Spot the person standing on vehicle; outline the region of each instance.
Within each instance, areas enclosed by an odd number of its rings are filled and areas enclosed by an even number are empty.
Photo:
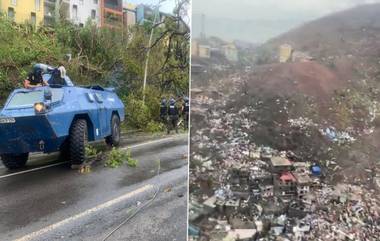
[[[160,119],[162,123],[166,126],[167,124],[167,120],[168,110],[167,101],[165,97],[162,97],[160,105]]]
[[[168,111],[169,121],[168,125],[167,134],[170,134],[171,129],[174,128],[177,134],[178,132],[178,125],[179,113],[177,105],[176,107],[176,102],[174,98],[170,98]]]
[[[189,99],[186,95],[183,99],[184,101],[182,105],[182,114],[184,122],[184,129],[186,130],[188,129],[189,121]]]
[[[48,85],[48,83],[47,82],[43,80],[44,69],[42,68],[40,68],[39,64],[35,64],[37,65],[34,65],[32,72],[29,73],[27,79],[24,80],[24,87],[28,89],[31,88]]]
[[[66,71],[64,67],[63,66],[59,66],[61,67],[55,68],[51,71],[51,76],[49,80],[49,84],[51,85],[55,85],[62,86],[66,85],[65,79],[64,78],[66,74]]]
[[[40,86],[45,86],[50,84],[57,85],[65,85],[65,81],[64,78],[66,74],[66,69],[62,66],[55,68],[45,64],[38,63],[33,66],[33,71],[29,74],[28,78],[24,81],[24,87],[27,88],[32,88]],[[48,73],[52,74],[49,80],[50,81],[47,81],[43,80],[43,74],[47,74]]]

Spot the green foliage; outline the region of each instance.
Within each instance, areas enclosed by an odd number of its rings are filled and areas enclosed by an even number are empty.
[[[18,25],[11,22],[5,17],[0,17],[0,103],[3,103],[13,89],[20,86],[35,63],[46,63],[54,66],[65,65],[68,74],[76,85],[99,85],[116,87],[126,106],[127,122],[130,127],[146,130],[158,130],[156,123],[159,119],[159,103],[162,95],[168,96],[188,93],[189,77],[189,32],[178,24],[175,18],[166,18],[164,23],[154,29],[154,33],[152,46],[147,46],[152,25],[142,26],[137,25],[125,30],[98,28],[89,21],[84,27],[79,27],[69,22],[62,21],[51,28],[42,27],[36,30],[27,25]],[[145,105],[142,101],[143,96],[142,92],[145,62],[148,49],[150,49]]]
[[[131,153],[130,150],[124,151],[121,149],[116,148],[114,147],[109,153],[106,161],[105,166],[109,167],[114,168],[121,166],[125,161],[129,167],[136,167],[138,163],[137,160],[136,160],[131,157]]]
[[[155,133],[163,131],[165,127],[162,123],[157,122],[153,121],[150,121],[147,126],[146,129],[146,131],[153,133]]]
[[[130,167],[137,167],[138,163],[138,161],[137,160],[132,158],[131,155],[131,153],[129,149],[127,152],[127,165]]]
[[[56,42],[52,40],[50,34],[42,29],[36,32],[31,26],[25,25],[21,25],[17,26],[12,23],[4,16],[0,16],[0,101],[3,102],[7,97],[10,91],[14,88],[20,86],[22,81],[26,76],[33,63],[40,62],[44,62],[49,63],[58,62],[59,57],[63,51],[60,45]]]
[[[100,151],[94,147],[90,145],[87,145],[85,148],[86,157],[88,158],[92,158],[95,157],[100,154]]]
[[[121,166],[127,158],[127,154],[123,151],[121,150],[116,148],[112,148],[112,149],[109,154],[106,161],[105,166],[113,168]]]
[[[137,97],[133,94],[130,94],[126,99],[126,112],[127,122],[129,126],[133,126],[140,129],[145,129],[152,117],[150,110],[147,105],[145,105],[141,99]]]

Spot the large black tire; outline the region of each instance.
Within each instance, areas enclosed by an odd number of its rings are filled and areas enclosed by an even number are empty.
[[[118,116],[117,115],[113,115],[111,121],[111,135],[107,137],[106,138],[106,143],[110,146],[118,146],[120,143],[120,120]]]
[[[61,161],[70,161],[70,138],[67,138],[63,143],[60,148],[60,155],[59,157]]]
[[[70,160],[72,165],[81,165],[85,161],[86,155],[85,151],[88,140],[87,122],[83,119],[77,119],[72,125],[70,130],[69,141],[69,150]]]
[[[25,166],[29,156],[29,153],[24,153],[22,154],[17,155],[13,154],[5,154],[1,155],[2,162],[4,165],[6,167],[11,170],[20,168]]]

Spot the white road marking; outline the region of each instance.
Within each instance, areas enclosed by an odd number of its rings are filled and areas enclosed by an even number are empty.
[[[166,141],[175,139],[175,137],[170,137],[166,138],[150,141],[134,145],[130,146],[127,146],[120,149],[130,149],[135,148],[141,146],[147,145],[155,143],[158,143]]]
[[[27,173],[31,172],[48,168],[60,165],[67,163],[68,162],[58,162],[60,163],[56,163],[48,165],[30,169],[23,171],[13,173],[1,176],[0,175],[0,179]],[[128,146],[122,148],[120,148],[124,150],[127,149],[131,149],[146,145],[152,144],[154,143],[158,143],[166,141],[175,139],[177,137],[167,137],[169,138],[165,138],[151,141],[145,142],[139,144]],[[1,167],[0,167],[1,170],[3,168]]]
[[[31,240],[34,238],[36,238],[41,235],[54,230],[58,228],[71,222],[84,217],[93,213],[110,207],[116,204],[127,200],[150,189],[154,189],[154,185],[149,184],[130,192],[125,194],[121,196],[111,200],[80,213],[48,226],[43,228],[39,230],[26,235],[20,238],[15,240],[16,241],[26,241]]]
[[[44,166],[31,169],[18,172],[5,175],[1,176],[0,175],[0,179],[8,177],[22,174],[30,172],[39,170],[52,167],[55,166],[61,165],[65,163],[68,163],[66,162],[59,162],[57,163],[56,163]]]

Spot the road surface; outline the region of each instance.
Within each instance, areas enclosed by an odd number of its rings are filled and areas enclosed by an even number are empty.
[[[103,240],[113,231],[107,240],[186,240],[187,206],[187,175],[188,171],[187,162],[188,140],[187,135],[168,136],[152,138],[141,136],[124,138],[123,148],[129,147],[133,158],[138,159],[138,165],[135,169],[126,165],[114,169],[105,167],[102,161],[94,162],[91,166],[91,172],[83,173],[68,168],[67,164],[59,161],[56,154],[48,155],[36,155],[32,157],[26,168],[12,173],[0,165],[0,240]],[[158,173],[158,160],[160,160],[160,172]],[[120,228],[116,227],[125,222]]]

